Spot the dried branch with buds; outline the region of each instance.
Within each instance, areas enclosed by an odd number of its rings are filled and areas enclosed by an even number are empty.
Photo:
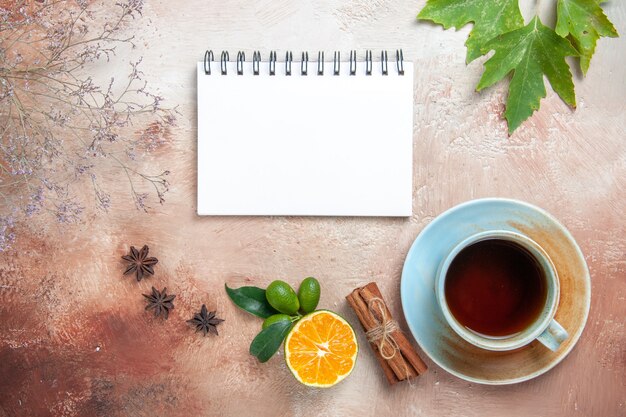
[[[124,35],[125,25],[141,15],[143,0],[129,0],[118,3],[103,3],[106,10],[97,10],[86,0],[49,0],[7,2],[0,0],[0,202],[0,251],[6,250],[15,238],[14,231],[16,222],[35,215],[48,215],[63,223],[77,222],[89,204],[80,188],[89,183],[97,209],[108,211],[113,199],[103,185],[102,178],[120,171],[128,181],[131,198],[138,209],[147,211],[151,192],[161,204],[164,200],[164,194],[168,189],[167,170],[151,176],[139,169],[141,158],[162,145],[163,133],[175,124],[175,111],[162,108],[163,98],[150,92],[139,68],[141,58],[130,65],[127,79],[117,80],[111,77],[103,88],[89,74],[90,66],[113,60],[117,46],[124,45],[134,47],[133,38]],[[137,126],[150,125],[139,135],[132,135]]]

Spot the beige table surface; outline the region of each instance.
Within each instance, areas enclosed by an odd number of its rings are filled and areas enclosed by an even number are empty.
[[[129,203],[116,205],[108,215],[88,216],[82,224],[68,228],[53,224],[22,229],[14,252],[0,255],[0,416],[7,416],[504,416],[590,416],[609,417],[626,416],[626,225],[626,38],[600,40],[587,77],[575,76],[578,109],[572,112],[550,89],[538,112],[509,138],[502,118],[506,89],[504,83],[479,94],[474,92],[484,59],[466,66],[464,44],[469,27],[454,33],[413,19],[425,0],[277,1],[150,0],[128,30],[137,35],[139,49],[119,54],[122,63],[143,54],[146,78],[173,105],[179,105],[179,122],[151,163],[170,170],[172,185],[165,204],[144,215]],[[359,329],[361,351],[353,375],[330,390],[312,390],[296,383],[279,355],[262,365],[247,353],[261,322],[237,309],[226,296],[223,283],[265,285],[277,277],[295,283],[309,274],[320,278],[323,290],[320,306],[336,310],[358,325],[343,298],[357,285],[376,279],[396,318],[401,318],[400,273],[407,250],[418,233],[442,211],[466,200],[490,196],[516,198],[541,206],[558,217],[580,243],[592,275],[592,302],[588,324],[577,346],[561,364],[536,380],[510,386],[481,386],[451,376],[423,355],[431,369],[412,385],[388,387]],[[403,48],[405,57],[415,63],[414,193],[412,218],[200,218],[195,215],[196,102],[195,65],[207,48],[237,50],[280,51],[334,51]],[[121,276],[123,265],[119,259],[130,246],[145,243],[159,259],[156,275],[139,283]],[[155,320],[143,310],[143,296],[153,284],[177,294],[176,307],[168,321]],[[199,337],[184,323],[203,302],[225,319],[218,337]],[[620,33],[626,37],[626,3],[612,0],[605,7]],[[117,186],[120,201],[125,201],[126,184],[121,180]],[[111,71],[104,63],[92,71]]]

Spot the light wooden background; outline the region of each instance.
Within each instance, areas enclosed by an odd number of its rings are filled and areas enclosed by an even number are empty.
[[[469,28],[455,32],[413,19],[425,1],[360,0],[280,1],[148,0],[140,17],[127,30],[137,35],[138,50],[121,51],[116,63],[93,68],[94,74],[106,75],[143,54],[143,69],[150,84],[180,110],[179,124],[150,164],[172,171],[168,200],[148,215],[135,211],[131,204],[117,204],[110,214],[87,218],[83,224],[68,228],[50,224],[23,228],[14,253],[0,255],[0,416],[380,416],[626,416],[626,247],[624,215],[626,208],[626,38],[601,40],[586,79],[576,74],[578,109],[572,112],[550,89],[538,113],[509,138],[502,117],[506,89],[504,83],[480,93],[473,92],[481,72],[482,58],[466,67],[464,42]],[[343,297],[360,284],[376,279],[397,318],[401,318],[400,273],[406,252],[419,231],[444,210],[466,200],[490,196],[517,198],[541,206],[557,216],[572,232],[586,256],[592,276],[592,304],[588,324],[577,347],[559,366],[538,379],[512,386],[492,387],[469,383],[453,377],[425,358],[431,370],[413,384],[389,388],[360,332],[361,353],[352,376],[330,390],[313,390],[296,384],[279,355],[262,365],[248,354],[248,345],[260,328],[260,321],[235,308],[224,294],[223,283],[265,285],[278,278],[297,284],[304,276],[315,275],[322,283],[321,307],[336,310],[358,325]],[[403,48],[405,59],[415,62],[414,214],[410,219],[354,218],[200,218],[195,215],[196,116],[195,64],[207,49],[245,50],[250,60],[252,50],[307,51],[357,51]],[[140,283],[121,277],[123,266],[119,258],[130,246],[145,243],[160,260],[155,276]],[[143,296],[153,284],[177,294],[176,308],[166,323],[143,312]],[[218,337],[199,337],[184,323],[203,302],[225,319]],[[626,3],[610,0],[604,7],[622,36],[626,36]],[[126,201],[124,181],[111,180],[119,200]],[[525,12],[533,7],[533,2],[523,2]],[[541,13],[553,3],[544,0]]]

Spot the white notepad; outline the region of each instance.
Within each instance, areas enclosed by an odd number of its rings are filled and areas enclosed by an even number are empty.
[[[366,75],[366,62],[357,62],[355,74],[350,76],[350,62],[341,62],[339,75],[334,74],[333,61],[325,62],[323,75],[318,74],[318,62],[308,62],[307,75],[302,74],[301,62],[293,60],[291,75],[286,75],[286,62],[275,62],[275,75],[270,75],[269,63],[238,62],[242,75],[238,75],[237,62],[211,62],[211,75],[205,73],[205,64],[201,61],[197,66],[198,140],[198,215],[295,215],[328,216],[411,216],[412,209],[413,65],[408,62],[403,62],[404,74],[400,76],[395,59],[388,62],[388,75],[383,75],[381,62],[373,61],[370,75]],[[221,74],[221,65],[228,71]]]

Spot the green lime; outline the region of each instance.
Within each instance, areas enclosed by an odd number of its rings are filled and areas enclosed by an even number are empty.
[[[275,314],[265,319],[262,325],[262,329],[265,329],[271,325],[278,322],[283,321],[291,321],[291,317],[289,315],[285,314]]]
[[[318,304],[320,297],[321,290],[319,282],[313,277],[308,277],[303,280],[299,288],[298,293],[298,297],[300,305],[301,310],[305,313],[309,313],[314,311]]]
[[[275,280],[266,288],[266,296],[267,300],[272,307],[282,313],[290,315],[294,315],[298,312],[300,305],[297,295],[291,286],[285,282],[280,280]]]

